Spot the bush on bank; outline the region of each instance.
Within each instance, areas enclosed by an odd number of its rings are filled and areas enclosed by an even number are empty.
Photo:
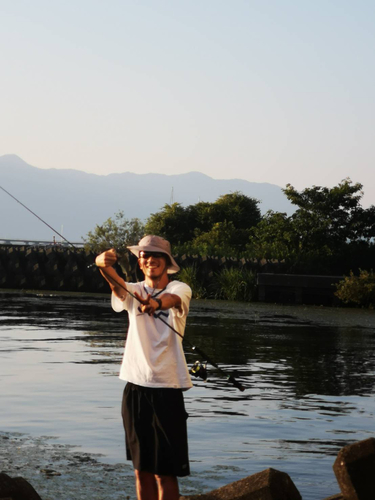
[[[256,273],[251,270],[234,267],[224,268],[216,272],[211,272],[208,277],[204,281],[200,276],[199,267],[195,264],[183,267],[176,278],[188,284],[192,290],[193,298],[200,299],[207,298],[236,301],[252,301],[256,299]]]
[[[342,301],[347,304],[374,309],[375,305],[375,276],[372,270],[370,271],[360,269],[359,276],[357,276],[351,271],[349,276],[346,276],[343,281],[336,285],[337,289],[335,295]]]

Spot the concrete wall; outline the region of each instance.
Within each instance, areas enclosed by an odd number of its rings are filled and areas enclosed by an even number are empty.
[[[32,246],[2,245],[0,249],[0,288],[11,289],[25,289],[63,291],[98,292],[106,291],[107,287],[96,266],[87,267],[94,262],[95,256],[87,253],[82,249],[72,250],[58,246],[42,247]]]
[[[94,264],[95,254],[86,252],[83,248],[74,249],[57,245],[42,246],[16,245],[0,245],[0,288],[9,289],[21,289],[99,293],[108,291],[108,287],[98,270]],[[284,263],[262,260],[230,259],[196,255],[192,256],[184,255],[175,258],[181,267],[193,266],[197,268],[198,281],[208,290],[213,276],[225,268],[235,267],[244,270],[250,270],[258,275],[258,300],[285,303],[298,303],[332,305],[337,301],[334,295],[335,288],[333,284],[338,282],[343,277],[289,275],[285,274]],[[131,256],[130,264],[132,269],[131,280],[135,281],[143,279],[142,273],[137,268],[136,258]]]

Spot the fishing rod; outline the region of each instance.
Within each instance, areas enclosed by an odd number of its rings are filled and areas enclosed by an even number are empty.
[[[220,373],[227,378],[228,381],[242,392],[245,390],[241,383],[236,380],[233,374],[228,374],[211,359],[199,348],[188,341],[171,325],[160,316],[156,317],[167,326],[175,333],[183,339],[184,341],[190,348],[198,353]],[[77,247],[34,212],[3,187],[0,185],[0,189],[7,194],[37,218],[76,250],[77,250]],[[207,375],[206,364],[196,361],[193,367],[190,371],[191,374],[204,380],[207,380]],[[123,289],[130,295],[141,303],[139,299],[123,285],[111,276],[112,281],[114,282]],[[108,276],[108,274],[101,268],[100,268],[102,272]],[[96,264],[92,264],[87,267],[92,267]]]
[[[216,363],[210,358],[207,355],[204,351],[187,340],[176,329],[160,316],[154,316],[160,320],[182,339],[192,350],[197,352],[205,360],[209,363],[222,375],[226,377],[229,382],[242,392],[246,390],[241,383],[237,380],[235,378],[233,374],[229,374],[226,372]],[[206,364],[201,363],[200,361],[196,361],[192,369],[190,369],[190,373],[197,377],[202,378],[205,382],[207,379],[207,375]],[[140,299],[126,288],[123,284],[108,274],[104,269],[105,268],[100,268],[101,272],[111,280],[115,284],[120,287],[136,300],[141,303],[142,303]]]
[[[77,249],[74,245],[74,244],[69,241],[61,234],[57,231],[50,225],[46,222],[39,216],[14,196],[4,188],[0,185],[0,189],[10,196],[12,198],[27,210],[33,215],[36,217],[44,224],[48,227],[55,233],[59,236],[75,249]]]

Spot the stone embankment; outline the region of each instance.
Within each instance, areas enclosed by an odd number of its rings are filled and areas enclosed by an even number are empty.
[[[74,249],[57,245],[43,246],[13,245],[0,245],[0,288],[7,289],[40,290],[99,293],[108,291],[105,283],[94,263],[96,255],[79,248]],[[177,259],[181,265],[190,265],[199,263],[203,275],[209,275],[220,270],[223,266],[234,263],[225,259],[191,256],[184,256]],[[136,281],[142,277],[136,275],[136,258],[130,255],[130,263],[132,268],[131,279]]]
[[[334,472],[341,492],[323,500],[375,500],[375,438],[370,438],[342,448],[338,454],[333,466]],[[205,494],[181,497],[181,500],[302,500],[302,497],[288,474],[270,468]],[[31,484],[21,477],[13,478],[1,472],[0,477],[0,500],[42,500]]]
[[[104,281],[94,263],[96,255],[81,248],[73,248],[56,245],[43,246],[19,245],[0,245],[0,288],[7,289],[40,290],[101,293],[108,291]],[[238,266],[242,269],[251,269],[256,270],[260,264],[256,262],[203,256],[185,256],[174,256],[181,267],[192,266],[199,268],[199,275],[203,282],[207,281],[216,273],[227,267]],[[142,275],[138,269],[136,258],[129,253],[130,265],[130,280],[135,281],[142,279]],[[262,270],[267,269],[262,263]]]
[[[105,291],[103,279],[95,266],[87,267],[94,262],[95,256],[82,249],[70,249],[58,246],[42,247],[34,246],[2,245],[0,249],[0,288],[7,289],[20,289],[83,292],[94,292],[99,293]]]
[[[8,245],[2,244],[0,248],[0,288],[26,289],[101,293],[105,288],[103,280],[94,263],[96,255],[81,248],[74,248],[56,245],[41,246],[35,245]],[[250,261],[212,257],[182,255],[184,256],[174,256],[181,267],[192,266],[199,267],[199,274],[203,281],[224,268],[234,266],[243,269],[261,270],[265,273],[269,266],[264,262]],[[129,253],[132,280],[137,281],[141,276],[139,270],[137,275],[136,258]]]
[[[0,245],[0,288],[4,289],[43,290],[62,292],[104,293],[108,291],[104,282],[94,263],[96,255],[86,251],[82,248],[72,248],[56,245],[43,246],[17,245]],[[255,261],[230,259],[205,256],[192,256],[184,255],[175,257],[181,267],[190,266],[196,268],[198,278],[204,287],[208,288],[213,276],[225,268],[235,267],[243,271],[251,271],[257,275],[258,299],[263,302],[288,303],[298,303],[324,305],[334,305],[338,303],[334,295],[335,288],[333,284],[339,282],[343,277],[327,276],[309,276],[285,274],[282,263],[263,261]],[[143,278],[137,268],[135,256],[129,255],[132,272],[129,277],[133,282]]]

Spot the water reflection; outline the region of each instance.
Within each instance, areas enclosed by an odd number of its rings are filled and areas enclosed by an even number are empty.
[[[189,328],[189,339],[200,343],[203,349],[215,353],[216,358],[226,365],[237,365],[241,367],[238,371],[240,375],[246,377],[253,386],[255,381],[262,385],[265,392],[278,388],[285,398],[285,392],[300,399],[309,394],[340,395],[356,394],[363,396],[373,393],[375,384],[374,329],[362,328],[321,326],[310,319],[296,318],[289,315],[276,315],[272,316],[268,313],[265,318],[258,312],[258,321],[252,321],[251,312],[247,315],[242,313],[241,317],[230,317],[234,314],[230,310],[227,316],[210,320],[206,318],[203,326],[205,335],[201,335],[200,312],[194,315]],[[209,314],[214,314],[212,307]]]
[[[194,380],[194,389],[186,393],[193,472],[206,490],[270,467],[278,468],[289,473],[306,500],[329,496],[338,490],[331,468],[334,456],[341,447],[351,442],[369,437],[373,428],[373,400],[375,381],[375,317],[369,312],[312,308],[299,308],[254,304],[236,304],[206,301],[192,303],[186,334],[191,344],[198,346],[227,372],[235,374],[247,390],[242,394],[210,366],[208,382]],[[0,377],[2,381],[2,398],[6,411],[2,421],[4,429],[58,435],[69,444],[82,444],[90,451],[106,453],[108,460],[123,461],[123,440],[119,409],[122,385],[117,379],[127,327],[127,315],[112,313],[108,297],[96,298],[3,295],[0,299]],[[192,364],[198,356],[186,347],[187,361]]]

